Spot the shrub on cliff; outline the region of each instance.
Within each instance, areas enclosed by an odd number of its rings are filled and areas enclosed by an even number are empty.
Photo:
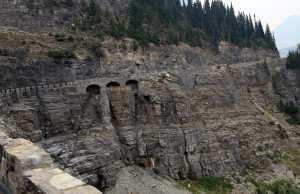
[[[74,52],[70,51],[49,51],[47,55],[49,55],[47,56],[53,58],[56,63],[62,63],[62,59],[65,58],[69,59],[74,58],[76,58],[76,56]]]
[[[65,5],[68,7],[72,7],[73,5],[73,1],[71,0],[65,0]]]
[[[93,53],[95,56],[95,57],[99,58],[104,56],[104,51],[103,51],[101,43],[97,42],[93,42],[90,46],[89,48]]]
[[[291,118],[287,119],[287,121],[288,123],[293,124],[300,124],[300,109],[294,102],[290,101],[285,104],[281,101],[280,101],[278,105],[279,110],[284,113],[288,115]]]

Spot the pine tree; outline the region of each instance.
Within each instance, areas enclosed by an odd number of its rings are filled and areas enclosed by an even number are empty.
[[[249,16],[247,18],[246,22],[247,34],[247,38],[249,41],[252,40],[252,39],[254,35],[254,28],[252,20],[250,13]]]
[[[73,1],[71,0],[65,0],[65,5],[68,7],[72,7],[73,5]]]
[[[291,69],[300,69],[300,44],[298,44],[298,46],[296,50],[294,51],[289,51],[288,54],[286,61],[286,68]]]
[[[237,17],[238,26],[239,32],[240,37],[243,39],[245,39],[247,36],[246,26],[246,22],[244,13],[239,13]]]
[[[228,40],[234,43],[236,43],[238,36],[238,27],[237,20],[235,14],[234,9],[232,5],[232,3],[229,9],[227,14],[228,14],[229,31],[229,35]]]
[[[182,0],[182,3],[184,11],[186,11],[186,7],[185,0]]]
[[[88,8],[88,15],[91,16],[95,16],[97,12],[97,6],[94,0],[91,0],[89,5]]]
[[[267,43],[269,47],[270,48],[275,49],[275,45],[273,41],[273,37],[270,30],[268,23],[266,26],[265,36],[265,40]]]
[[[264,31],[260,20],[259,20],[257,24],[256,30],[256,34],[258,38],[265,39]]]
[[[174,27],[170,22],[168,29],[167,44],[174,44],[178,45],[179,43],[175,28]]]
[[[190,20],[191,22],[192,17],[191,19],[193,12],[193,5],[192,0],[188,0],[188,2],[186,10],[189,22]]]
[[[210,25],[212,21],[210,6],[209,0],[205,0],[204,7],[204,30],[209,33],[211,32],[211,27]]]
[[[192,11],[192,16],[191,23],[193,27],[198,28],[203,28],[203,12],[201,2],[198,0],[194,3],[194,5]]]
[[[276,44],[275,36],[273,32],[272,36],[272,40],[274,47],[272,48],[278,51]]]

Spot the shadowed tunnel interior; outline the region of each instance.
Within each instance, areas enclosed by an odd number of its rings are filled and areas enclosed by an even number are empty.
[[[95,94],[99,95],[101,91],[101,89],[99,85],[93,84],[94,85],[90,85],[86,88],[86,92],[90,94]]]
[[[116,87],[121,85],[117,82],[110,82],[105,86],[109,88],[110,87]]]
[[[134,80],[129,80],[126,82],[126,86],[130,86],[134,89],[137,89],[138,83],[138,81]]]

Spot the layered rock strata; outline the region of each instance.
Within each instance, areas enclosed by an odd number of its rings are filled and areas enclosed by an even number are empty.
[[[291,133],[300,129],[289,126],[276,112],[276,104],[280,98],[298,102],[299,79],[296,72],[284,71],[282,62],[268,58],[267,64],[263,61],[259,62],[203,66],[195,75],[193,81],[189,82],[185,73],[179,74],[169,71],[163,71],[141,77],[137,80],[132,80],[128,76],[128,82],[92,83],[96,85],[101,85],[101,91],[93,90],[87,90],[74,86],[63,86],[59,89],[47,91],[38,91],[27,97],[17,96],[18,101],[12,102],[8,96],[1,101],[7,103],[11,117],[19,128],[14,131],[10,131],[11,135],[22,136],[28,134],[36,134],[36,138],[26,136],[44,147],[54,160],[57,166],[67,172],[88,183],[103,189],[112,186],[115,182],[117,173],[120,169],[129,164],[136,164],[151,168],[157,173],[168,175],[176,179],[181,178],[209,176],[226,176],[242,167],[246,167],[250,169],[259,169],[271,162],[276,154],[282,151],[281,145],[285,140],[280,139],[280,131],[276,125],[270,125],[271,121],[284,127]],[[270,81],[270,77],[277,74],[281,77],[275,90]],[[258,147],[263,148],[264,152],[257,152]],[[276,94],[280,88],[281,95]],[[286,87],[288,82],[290,87]]]

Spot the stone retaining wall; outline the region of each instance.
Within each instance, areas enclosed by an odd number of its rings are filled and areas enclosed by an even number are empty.
[[[21,138],[17,139],[13,139],[7,136],[4,132],[0,131],[0,160],[1,164],[0,169],[0,178],[11,191],[13,193],[43,193],[68,194],[66,193],[75,194],[101,194],[101,192],[95,188],[86,184],[80,180],[75,178],[59,169],[55,167],[49,154],[29,141]]]

